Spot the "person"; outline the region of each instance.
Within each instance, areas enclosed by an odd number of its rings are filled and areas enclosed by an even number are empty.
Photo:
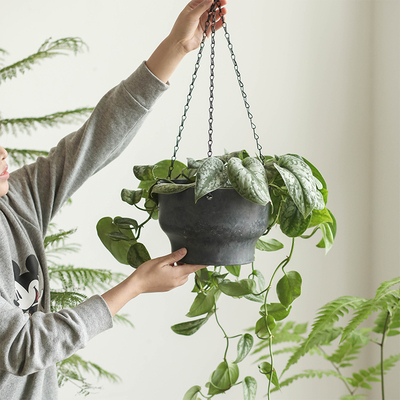
[[[96,335],[112,327],[112,317],[128,302],[142,293],[167,291],[185,283],[189,275],[204,266],[180,264],[179,260],[186,254],[186,249],[181,249],[171,254],[148,261],[135,270],[129,277],[102,295],[95,295],[73,308],[50,313],[49,280],[43,242],[50,221],[64,203],[88,178],[117,157],[132,139],[155,102],[169,86],[169,78],[187,53],[199,47],[212,0],[191,0],[179,15],[170,33],[161,43],[146,62],[142,63],[135,72],[106,94],[100,101],[90,117],[80,129],[63,138],[47,157],[39,157],[36,162],[9,173],[7,169],[7,152],[0,146],[0,399],[15,400],[36,399],[53,400],[57,398],[56,363],[72,355]],[[222,14],[226,13],[226,0],[221,0]],[[216,30],[223,24],[218,12]]]

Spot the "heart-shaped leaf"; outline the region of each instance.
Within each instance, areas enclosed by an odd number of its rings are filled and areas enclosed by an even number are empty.
[[[228,180],[228,176],[222,161],[215,157],[208,157],[199,168],[197,174],[195,188],[195,202],[205,195],[223,186]]]
[[[244,400],[255,400],[257,391],[257,382],[253,377],[249,376],[248,376],[246,377],[245,377],[242,384],[243,386],[243,394]]]
[[[302,279],[300,274],[295,271],[289,271],[279,280],[276,289],[279,300],[281,304],[287,308],[296,298],[300,296],[301,292]]]
[[[171,329],[177,334],[188,336],[192,335],[193,334],[199,330],[209,319],[213,312],[210,312],[206,317],[199,319],[182,323],[177,324],[172,326]]]
[[[128,252],[127,255],[127,260],[129,264],[130,265],[134,268],[137,268],[142,264],[147,261],[151,259],[151,258],[145,246],[141,243],[135,243],[130,247]]]
[[[197,394],[201,391],[201,387],[197,385],[189,389],[185,394],[183,400],[196,400],[197,398]]]
[[[252,347],[254,342],[253,336],[251,334],[245,333],[246,334],[242,335],[238,343],[237,348],[237,357],[234,363],[238,363],[245,359],[251,350]]]
[[[282,243],[275,239],[268,239],[264,240],[258,239],[256,245],[256,249],[263,251],[276,251],[281,249],[285,246]]]
[[[250,201],[258,204],[265,205],[271,201],[269,193],[267,179],[264,167],[256,158],[248,157],[242,160],[233,156],[228,163],[228,176],[233,188],[243,197]]]
[[[286,154],[279,158],[278,164],[274,164],[275,168],[278,170],[284,181],[290,195],[296,205],[304,218],[308,216],[315,207],[317,202],[319,203],[320,197],[312,171],[305,161],[301,159],[301,157],[294,155]]]
[[[227,390],[235,384],[239,376],[239,369],[236,363],[232,362],[222,361],[218,366],[215,371],[211,374],[210,383],[218,389],[223,390]]]
[[[225,281],[219,284],[219,289],[225,294],[229,296],[238,297],[254,293],[256,290],[256,284],[254,280],[250,279],[243,279],[239,281],[233,282]]]
[[[312,218],[312,214],[309,214],[306,218],[302,215],[294,202],[291,197],[287,197],[285,201],[282,206],[280,218],[280,227],[282,232],[289,237],[297,237],[302,235],[307,229]]]
[[[188,317],[195,317],[209,312],[213,309],[217,299],[218,299],[220,292],[215,287],[206,293],[200,292],[196,297],[189,311],[186,315]]]
[[[139,203],[142,197],[143,191],[142,189],[136,190],[134,190],[122,189],[121,194],[121,200],[131,205],[133,205]]]

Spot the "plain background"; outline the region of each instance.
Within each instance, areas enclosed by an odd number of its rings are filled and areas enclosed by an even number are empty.
[[[338,234],[334,246],[327,256],[314,246],[320,238],[298,242],[290,268],[299,271],[303,278],[303,294],[295,302],[289,319],[299,322],[312,321],[317,309],[330,300],[343,295],[372,297],[379,283],[399,275],[399,125],[400,10],[398,1],[311,0],[229,0],[228,27],[264,154],[297,153],[312,161],[324,175],[329,187],[329,207],[338,220]],[[46,38],[80,37],[89,45],[89,51],[75,57],[60,57],[45,61],[17,79],[3,83],[0,92],[0,108],[3,118],[44,115],[61,110],[94,105],[106,91],[128,76],[152,51],[167,34],[186,1],[71,0],[67,2],[44,0],[2,1],[0,17],[1,48],[8,50],[7,65],[35,52]],[[203,386],[223,357],[224,338],[212,320],[192,337],[179,337],[170,330],[171,325],[183,321],[193,299],[192,280],[186,285],[169,293],[140,296],[124,308],[134,323],[135,329],[117,326],[94,339],[80,355],[121,376],[124,383],[117,385],[100,382],[104,389],[88,398],[103,399],[180,400],[188,388],[196,384]],[[160,100],[132,143],[116,161],[88,181],[56,219],[59,229],[79,228],[73,239],[83,246],[79,254],[70,256],[68,261],[76,265],[110,269],[129,274],[130,267],[119,265],[102,245],[96,235],[95,226],[100,217],[119,215],[142,218],[134,209],[121,201],[119,195],[122,188],[136,188],[137,182],[132,173],[132,165],[153,163],[171,157],[196,57],[194,52],[187,56],[171,79],[171,88]],[[214,145],[215,155],[244,148],[254,153],[256,149],[224,38],[220,32],[217,36]],[[207,153],[208,75],[208,46],[205,51],[178,157],[183,161],[186,157],[203,158]],[[332,378],[299,381],[272,396],[276,400],[334,400],[347,393],[342,383]],[[257,318],[258,304],[241,305],[230,298],[220,301],[221,322],[230,336],[241,332],[237,330],[252,325]],[[52,129],[40,129],[33,135],[1,136],[1,146],[44,149],[53,146],[76,125]],[[267,277],[288,251],[291,242],[276,230],[271,235],[285,243],[285,249],[273,254],[257,254],[256,265]],[[153,257],[169,253],[168,241],[155,222],[142,233]],[[257,373],[257,365],[248,360],[242,363],[241,379],[248,375],[256,376],[259,383],[258,400],[266,393],[266,380]],[[398,367],[387,374],[387,400],[400,399]],[[378,352],[369,345],[370,351],[360,359],[357,369],[379,363]],[[291,372],[307,368],[330,369],[327,363],[316,363],[315,359],[303,359]],[[387,355],[399,352],[399,340],[391,337],[387,343]],[[72,399],[77,389],[72,386],[64,386],[59,399]],[[224,399],[233,400],[243,398],[239,387],[229,391]],[[379,385],[375,384],[369,399],[380,399]],[[285,367],[286,357],[275,359],[278,371]],[[230,358],[235,359],[234,344]]]

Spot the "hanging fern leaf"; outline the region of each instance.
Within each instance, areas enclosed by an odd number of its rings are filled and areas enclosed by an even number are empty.
[[[375,367],[371,367],[367,369],[362,369],[357,373],[353,373],[352,378],[348,378],[348,383],[357,389],[359,387],[367,389],[373,389],[367,382],[372,382],[376,381],[380,382],[380,379],[376,377],[381,375],[381,365],[379,362]],[[384,374],[396,365],[395,364],[400,360],[400,354],[396,354],[398,355],[393,355],[389,357],[383,361],[383,368]]]
[[[369,334],[370,330],[369,328],[358,331],[352,332],[344,342],[340,344],[336,350],[332,355],[327,357],[327,359],[335,364],[340,368],[348,367],[352,365],[351,361],[356,359],[362,348],[368,344],[370,340]]]
[[[328,344],[337,338],[342,332],[342,328],[338,327],[330,327],[323,330],[319,330],[311,336],[311,335],[299,346],[297,350],[290,358],[282,374],[290,368],[293,364],[297,363],[299,359],[303,356],[308,353],[317,346],[324,345]]]
[[[51,234],[46,236],[44,240],[44,246],[46,250],[47,251],[48,251],[48,247],[52,246],[56,246],[59,251],[60,249],[59,245],[61,244],[63,246],[65,243],[65,239],[69,238],[70,236],[76,232],[76,229],[71,229],[66,231],[65,230],[61,230],[57,233]]]
[[[45,157],[50,153],[46,151],[33,150],[25,149],[15,149],[5,148],[9,156],[9,158],[16,166],[21,167],[24,165],[34,161],[40,156]]]
[[[51,38],[47,39],[40,47],[37,52],[13,64],[0,69],[0,82],[16,77],[18,72],[23,74],[43,59],[52,58],[59,55],[67,55],[69,51],[75,54],[82,51],[87,45],[79,38],[71,37],[51,41]]]
[[[2,119],[0,122],[5,132],[14,134],[23,133],[31,134],[32,130],[36,130],[38,126],[46,128],[59,126],[62,124],[68,124],[80,122],[87,118],[92,112],[94,108],[86,107],[82,107],[82,108],[49,114],[41,117],[32,117],[9,119]]]
[[[337,372],[333,370],[322,371],[320,370],[310,370],[310,369],[298,374],[293,376],[283,381],[280,381],[280,387],[287,386],[294,382],[296,380],[306,378],[313,378],[317,377],[321,379],[325,376],[333,376],[347,382],[348,379]],[[272,392],[276,391],[279,389],[275,388],[270,391]]]
[[[85,360],[75,354],[57,364],[57,368],[58,386],[61,387],[67,382],[71,382],[78,386],[80,390],[79,394],[87,396],[96,389],[101,389],[98,387],[94,386],[88,382],[84,375],[85,374],[90,373],[94,375],[99,379],[104,378],[113,383],[121,382],[121,378],[117,375],[109,372],[100,367],[99,365]]]
[[[366,301],[357,308],[355,315],[351,320],[344,330],[342,335],[341,342],[345,339],[349,333],[355,329],[366,319],[373,313],[379,311],[390,311],[394,308],[399,307],[400,304],[399,289],[390,289],[395,285],[400,284],[400,276],[392,280],[382,283],[378,289],[374,298]]]
[[[400,307],[396,307],[391,313],[388,311],[383,311],[379,314],[374,322],[375,326],[372,330],[379,334],[383,334],[385,329],[388,336],[394,336],[400,334]]]
[[[4,60],[3,56],[7,55],[9,53],[6,50],[2,49],[0,49],[0,66],[4,65]]]
[[[61,291],[51,290],[50,293],[51,305],[50,303],[51,312],[56,312],[62,309],[67,308],[72,308],[76,306],[86,299],[88,297],[85,295],[77,292],[71,291]]]

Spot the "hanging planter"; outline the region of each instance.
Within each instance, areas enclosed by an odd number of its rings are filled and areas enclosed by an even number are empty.
[[[316,167],[300,155],[267,156],[263,154],[238,67],[219,1],[214,1],[210,10],[182,118],[171,159],[163,160],[151,165],[133,166],[134,175],[140,182],[136,190],[122,189],[121,196],[123,201],[145,212],[147,217],[142,223],[130,217],[103,218],[98,222],[97,231],[102,242],[118,261],[136,268],[151,258],[145,246],[140,241],[141,229],[153,219],[159,220],[161,227],[168,236],[173,251],[185,246],[188,251],[183,262],[212,266],[196,272],[193,290],[195,298],[186,316],[194,319],[171,326],[174,332],[181,335],[193,335],[213,316],[227,341],[223,360],[211,374],[206,386],[208,395],[201,394],[201,387],[196,385],[187,391],[184,400],[192,400],[200,395],[207,399],[238,386],[239,370],[238,364],[251,352],[254,338],[250,333],[228,336],[217,318],[217,302],[221,294],[248,301],[259,303],[259,318],[254,324],[254,333],[270,350],[270,361],[259,365],[259,372],[268,379],[268,399],[270,398],[271,384],[280,387],[272,356],[273,333],[279,322],[289,315],[294,300],[300,296],[302,280],[299,272],[285,270],[293,255],[295,238],[312,238],[316,232],[322,232],[322,238],[316,246],[330,251],[336,234],[336,222],[334,216],[326,207],[328,192],[326,182]],[[221,14],[222,24],[258,152],[253,158],[244,150],[217,156],[212,155],[213,125],[215,24],[218,8]],[[185,165],[176,159],[208,30],[211,29],[210,92],[208,143],[207,158],[200,160],[188,159]],[[273,271],[269,281],[264,278],[265,269],[259,270],[254,267],[255,250],[274,251],[282,249],[284,245],[268,236],[274,226],[279,226],[281,231],[291,239],[290,251]],[[241,380],[245,400],[255,400],[258,383],[251,375]],[[276,286],[277,300],[272,303],[269,297],[273,282],[279,271],[283,274]],[[229,343],[238,338],[237,355],[228,361]]]

